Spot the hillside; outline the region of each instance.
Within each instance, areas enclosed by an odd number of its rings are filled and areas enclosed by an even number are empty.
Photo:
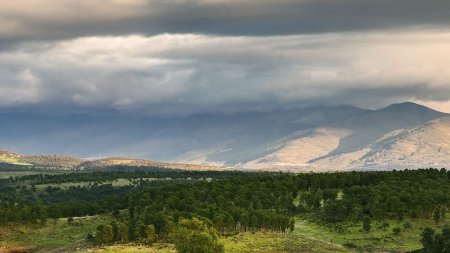
[[[179,163],[172,163],[148,160],[141,159],[114,157],[89,160],[75,157],[60,155],[22,155],[3,150],[0,153],[0,162],[4,164],[9,164],[21,166],[32,166],[36,168],[71,170],[103,170],[106,168],[114,166],[143,167],[152,167],[168,169],[193,170],[222,170],[225,168],[221,166],[195,164]]]
[[[3,163],[7,164],[20,165],[25,166],[30,165],[32,164],[28,163],[24,160],[23,159],[21,155],[11,152],[3,150],[0,150],[0,162]]]
[[[207,165],[192,164],[180,163],[171,163],[140,159],[126,158],[115,157],[111,158],[106,158],[95,160],[85,161],[79,164],[75,168],[78,170],[101,170],[108,167],[121,165],[125,166],[136,167],[153,167],[170,169],[191,170],[222,170],[225,168],[223,167]]]
[[[296,132],[330,124],[348,119],[367,110],[349,106],[337,106],[335,107],[320,107],[262,112],[218,113],[195,114],[186,116],[180,115],[165,117],[155,115],[133,114],[127,114],[113,111],[72,114],[65,114],[13,111],[0,113],[0,118],[4,121],[0,126],[0,147],[17,153],[36,154],[61,154],[79,157],[132,157],[160,161],[187,163],[214,164],[234,165],[251,160],[267,154],[267,148],[277,141],[287,138]]]

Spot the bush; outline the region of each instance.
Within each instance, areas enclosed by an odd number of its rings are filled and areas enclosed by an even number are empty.
[[[223,253],[224,249],[223,245],[219,241],[219,237],[216,231],[211,222],[205,219],[203,221],[197,218],[191,219],[184,219],[180,221],[176,230],[174,238],[176,249],[178,253]]]
[[[87,241],[92,242],[96,239],[94,237],[90,232],[87,236]]]
[[[403,224],[404,230],[412,228],[412,226],[410,222],[407,222]]]
[[[395,227],[394,229],[393,227],[393,234],[397,236],[398,235],[401,233],[401,229],[399,227]]]
[[[385,222],[383,223],[378,227],[384,230],[385,230],[391,225],[389,223]]]

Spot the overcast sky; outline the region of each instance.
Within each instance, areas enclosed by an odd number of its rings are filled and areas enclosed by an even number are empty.
[[[0,5],[0,108],[31,107],[57,107],[65,110],[90,109],[112,109],[142,111],[150,113],[192,113],[210,111],[264,110],[321,105],[349,104],[364,107],[375,108],[396,102],[415,101],[450,113],[450,0],[192,0],[28,0],[24,1],[6,1]]]

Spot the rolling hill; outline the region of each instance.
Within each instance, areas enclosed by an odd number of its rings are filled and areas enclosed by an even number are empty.
[[[31,166],[35,168],[55,169],[62,170],[86,170],[91,171],[102,170],[116,166],[137,167],[152,167],[168,169],[191,170],[222,170],[226,168],[218,166],[194,164],[178,163],[172,163],[149,160],[141,159],[116,157],[93,159],[84,159],[70,156],[58,155],[22,155],[3,150],[0,153],[0,163],[27,167]]]

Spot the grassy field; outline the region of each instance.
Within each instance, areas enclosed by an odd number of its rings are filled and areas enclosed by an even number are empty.
[[[343,252],[350,252],[350,251],[340,246],[328,243],[296,234],[285,233],[285,234],[280,233],[264,232],[252,233],[248,232],[237,235],[223,238],[220,240],[224,244],[225,252],[228,253],[276,253],[299,252],[313,252],[320,253]],[[174,246],[170,244],[155,244],[151,246],[139,245],[117,245],[94,248],[80,251],[84,253],[117,253],[121,252],[130,253],[139,253],[143,252],[154,253],[176,253]]]
[[[39,252],[49,252],[53,251],[58,252],[69,251],[73,251],[79,248],[90,247],[86,239],[88,233],[93,233],[98,225],[108,222],[111,218],[107,216],[93,216],[91,217],[75,218],[73,222],[69,224],[66,219],[59,219],[56,223],[52,220],[48,220],[47,225],[42,227],[38,225],[21,225],[13,224],[9,226],[0,227],[0,253],[2,247],[10,246],[21,247],[30,247]]]
[[[38,225],[33,226],[17,225],[6,226],[0,228],[0,252],[6,251],[6,247],[20,249],[32,249],[32,252],[82,252],[103,253],[128,252],[138,253],[143,252],[174,253],[176,248],[171,244],[155,244],[151,246],[143,245],[115,245],[96,247],[90,244],[86,239],[88,233],[93,233],[96,227],[100,224],[108,223],[112,218],[108,216],[96,216],[90,217],[76,218],[70,225],[66,219],[61,219],[56,222],[49,220],[46,226],[42,227]],[[251,253],[255,252],[268,253],[297,252],[315,252],[319,253],[342,252],[350,252],[343,247],[296,233],[292,234],[288,233],[256,232],[258,233],[245,232],[234,236],[224,237],[220,240],[225,244],[225,252],[230,253]]]
[[[343,252],[407,252],[421,248],[420,241],[421,230],[425,227],[435,227],[432,221],[423,219],[418,220],[394,221],[389,221],[390,227],[386,229],[379,228],[377,224],[372,224],[373,230],[369,233],[361,232],[361,224],[349,225],[344,233],[339,233],[333,230],[298,217],[294,233],[259,232],[255,233],[248,232],[221,238],[225,246],[225,253],[251,253],[255,252],[268,253],[309,252],[320,253]],[[51,219],[45,227],[33,226],[13,226],[0,228],[0,250],[6,246],[32,248],[34,252],[86,252],[99,253],[132,252],[138,253],[142,252],[175,253],[174,245],[169,244],[139,245],[135,244],[123,245],[113,245],[96,247],[86,241],[86,234],[94,232],[97,225],[107,223],[113,218],[106,216],[76,218],[72,224],[68,223],[66,219],[59,219],[56,224]],[[399,227],[403,230],[399,235],[393,235],[392,227]],[[412,228],[404,229],[403,225],[408,221]],[[440,225],[448,224],[447,220]]]
[[[421,249],[420,238],[420,234],[425,227],[437,228],[432,219],[406,219],[402,221],[394,220],[386,220],[390,227],[384,228],[380,227],[382,223],[371,222],[372,230],[368,233],[362,232],[362,223],[354,224],[350,223],[346,224],[345,232],[339,233],[334,229],[311,222],[301,218],[298,218],[296,223],[295,232],[311,238],[319,238],[324,241],[344,246],[355,251],[409,252],[409,251]],[[395,236],[392,229],[396,227],[401,228],[401,233]],[[439,227],[450,224],[448,219],[439,223]]]
[[[94,184],[97,182],[67,182],[69,183],[51,184],[44,184],[36,185],[37,190],[38,189],[44,189],[50,186],[53,187],[57,187],[65,189],[72,187],[86,187]],[[132,184],[130,180],[121,178],[113,181],[106,181],[99,184],[111,184],[116,187],[123,186],[131,185]]]
[[[176,251],[173,245],[171,244],[161,244],[157,243],[151,246],[143,245],[120,245],[106,246],[88,249],[79,251],[81,253],[176,253]]]
[[[362,224],[345,223],[343,232],[338,232],[332,228],[308,221],[307,217],[298,216],[296,220],[294,233],[259,232],[255,233],[247,232],[232,236],[221,238],[227,253],[251,253],[255,252],[268,253],[309,252],[320,253],[343,252],[408,252],[421,248],[420,239],[421,230],[426,227],[438,228],[431,219],[407,219],[403,221],[391,220],[386,221],[390,227],[382,228],[380,223],[372,222],[372,231],[368,233],[362,232]],[[170,244],[138,245],[134,244],[126,245],[112,245],[100,247],[95,247],[85,239],[88,233],[94,233],[96,227],[100,224],[109,223],[113,218],[109,216],[93,216],[89,217],[76,218],[70,225],[65,218],[54,221],[49,219],[44,228],[37,225],[13,225],[0,227],[0,253],[6,246],[13,247],[33,248],[33,252],[88,252],[97,253],[134,252],[138,253],[143,252],[175,253],[174,246]],[[401,233],[395,236],[392,230],[395,226],[401,228]],[[440,223],[439,227],[450,225],[449,218]]]
[[[0,171],[0,179],[8,178],[13,177],[17,177],[29,175],[46,174],[60,174],[64,172],[58,171],[45,171],[27,170],[21,170],[19,171]]]

